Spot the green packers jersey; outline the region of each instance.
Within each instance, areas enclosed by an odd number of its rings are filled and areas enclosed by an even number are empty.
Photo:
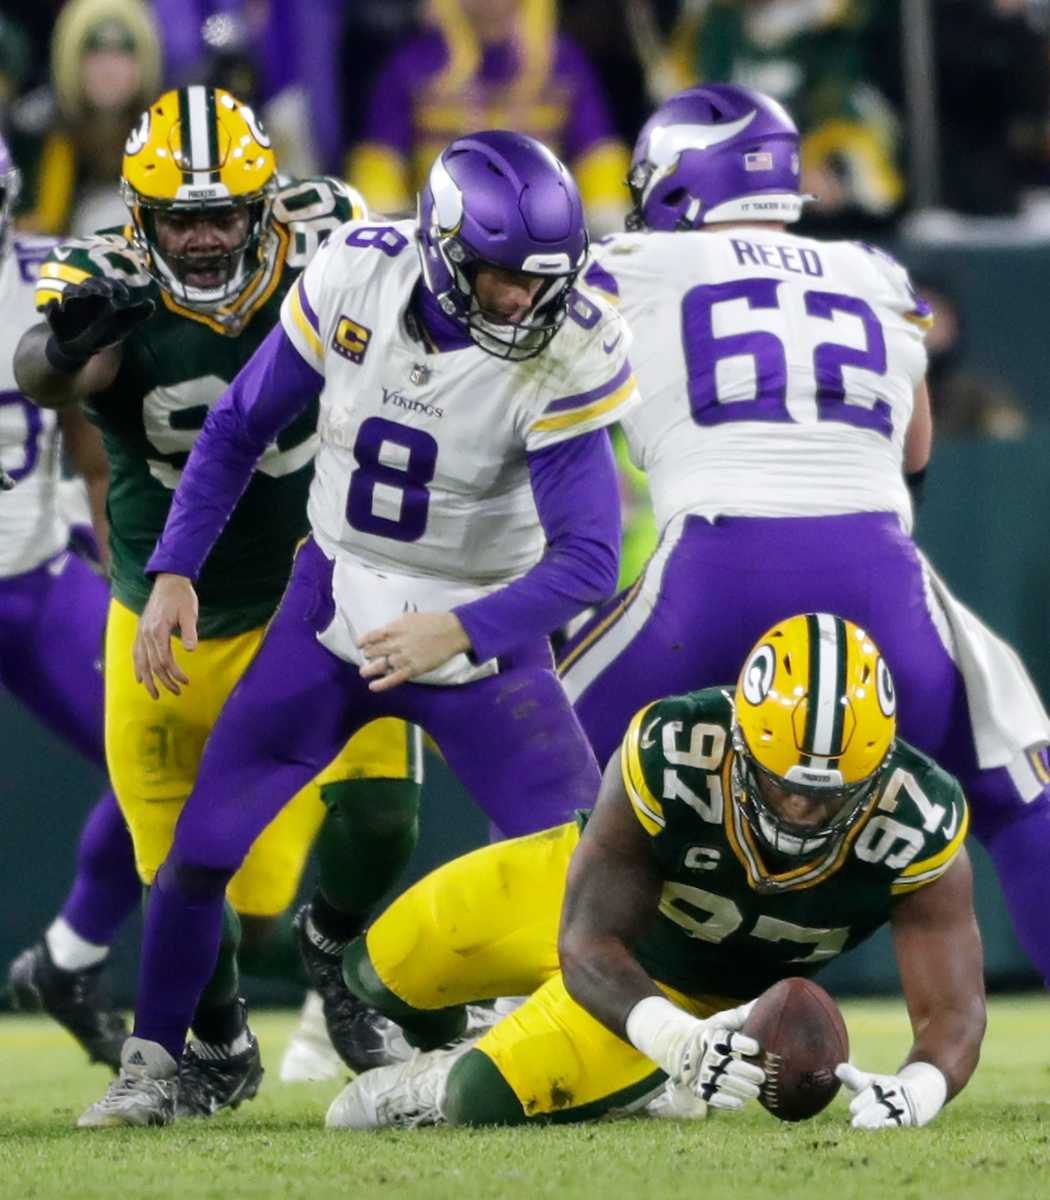
[[[640,962],[653,977],[689,993],[751,998],[787,975],[810,975],[830,959],[860,943],[889,920],[896,898],[931,883],[946,870],[963,845],[969,821],[960,785],[923,753],[898,740],[878,789],[847,836],[813,859],[772,869],[732,794],[731,692],[709,689],[653,703],[635,717],[622,744],[621,763],[626,791],[637,818],[648,834],[664,880],[659,916],[635,951]]]
[[[343,221],[365,215],[364,201],[334,178],[284,181],[274,201],[272,235],[263,253],[263,267],[235,302],[216,316],[183,307],[147,273],[140,253],[131,240],[130,226],[59,245],[41,268],[36,295],[38,309],[61,297],[63,287],[97,274],[121,279],[136,293],[152,298],[156,305],[155,313],[122,344],[122,362],[114,383],[85,404],[88,416],[100,427],[111,468],[108,510],[112,556],[111,585],[115,598],[140,613],[152,587],[143,570],[162,531],[180,475],[209,410],[277,322],[283,298],[314,251]],[[200,637],[232,636],[264,624],[276,609],[289,575],[294,547],[307,532],[306,502],[316,447],[317,404],[313,404],[266,450],[246,491],[197,580]]]

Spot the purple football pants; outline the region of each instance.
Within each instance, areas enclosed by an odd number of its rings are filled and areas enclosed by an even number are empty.
[[[288,590],[255,658],[230,696],[206,744],[195,787],[180,816],[169,855],[151,890],[144,933],[135,1034],[159,1042],[178,1057],[199,995],[214,967],[220,938],[224,889],[254,840],[290,798],[325,767],[354,732],[375,718],[392,715],[420,725],[434,738],[451,769],[486,814],[509,837],[564,823],[574,810],[594,803],[600,779],[594,756],[557,679],[547,643],[525,647],[511,659],[501,661],[499,674],[454,688],[407,684],[384,693],[372,693],[356,668],[322,647],[315,636],[332,619],[331,566],[311,540],[299,550]]]
[[[29,573],[0,579],[0,684],[22,702],[45,726],[104,771],[103,724],[103,687],[100,666],[108,593],[105,583],[73,554],[62,554]],[[90,812],[79,840],[75,881],[61,913],[78,935],[95,944],[109,946],[122,923],[141,898],[141,886],[135,869],[131,840],[112,791],[106,791]]]
[[[721,518],[712,522],[693,516],[671,522],[641,581],[602,607],[561,650],[559,673],[601,764],[614,753],[635,711],[658,697],[735,681],[750,647],[773,623],[799,612],[831,611],[869,630],[893,671],[896,684],[899,734],[959,778],[971,806],[973,831],[993,858],[1017,933],[1034,964],[1050,986],[1050,789],[1039,781],[1047,777],[1045,750],[1033,750],[1032,785],[1026,802],[1006,769],[979,769],[963,680],[933,624],[916,547],[890,513],[795,519]]]

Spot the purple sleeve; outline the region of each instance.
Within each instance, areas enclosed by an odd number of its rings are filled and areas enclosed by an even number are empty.
[[[194,445],[171,505],[163,532],[146,567],[146,574],[173,573],[195,579],[251,478],[259,457],[280,431],[300,415],[321,390],[324,378],[307,364],[278,324],[267,336],[211,410]]]
[[[571,95],[568,117],[562,136],[562,157],[570,163],[599,142],[617,137],[602,86],[588,59],[575,43],[563,36],[559,40],[556,68],[556,74],[562,77]]]
[[[541,560],[521,578],[494,593],[454,609],[471,641],[473,658],[478,662],[496,657],[532,638],[549,635],[587,607],[611,595],[616,586],[621,535],[619,488],[610,440],[605,428],[561,442],[528,455],[533,494],[548,546]]]

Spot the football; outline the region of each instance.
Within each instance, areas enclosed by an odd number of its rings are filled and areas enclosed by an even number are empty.
[[[760,995],[741,1031],[756,1039],[763,1049],[758,1061],[767,1075],[759,1097],[761,1104],[779,1120],[798,1121],[813,1117],[828,1105],[841,1086],[833,1068],[848,1059],[849,1045],[845,1023],[835,1001],[822,987],[802,977],[791,977],[780,981]]]

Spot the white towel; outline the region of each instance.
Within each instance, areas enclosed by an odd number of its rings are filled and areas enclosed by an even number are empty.
[[[933,615],[944,638],[946,624],[949,637],[948,648],[963,678],[979,765],[983,769],[1015,767],[1031,747],[1050,741],[1050,719],[1033,684],[1015,651],[954,596],[927,561],[922,558],[930,586],[931,598],[938,610]]]
[[[389,623],[406,612],[445,612],[496,590],[497,584],[487,587],[428,577],[406,575],[376,568],[339,555],[335,560],[332,579],[332,588],[335,613],[329,626],[317,635],[319,641],[340,658],[359,666],[366,662],[357,642],[363,635]],[[437,685],[460,685],[497,673],[499,667],[495,658],[476,665],[464,653],[459,653],[443,665],[415,678],[414,683]]]

